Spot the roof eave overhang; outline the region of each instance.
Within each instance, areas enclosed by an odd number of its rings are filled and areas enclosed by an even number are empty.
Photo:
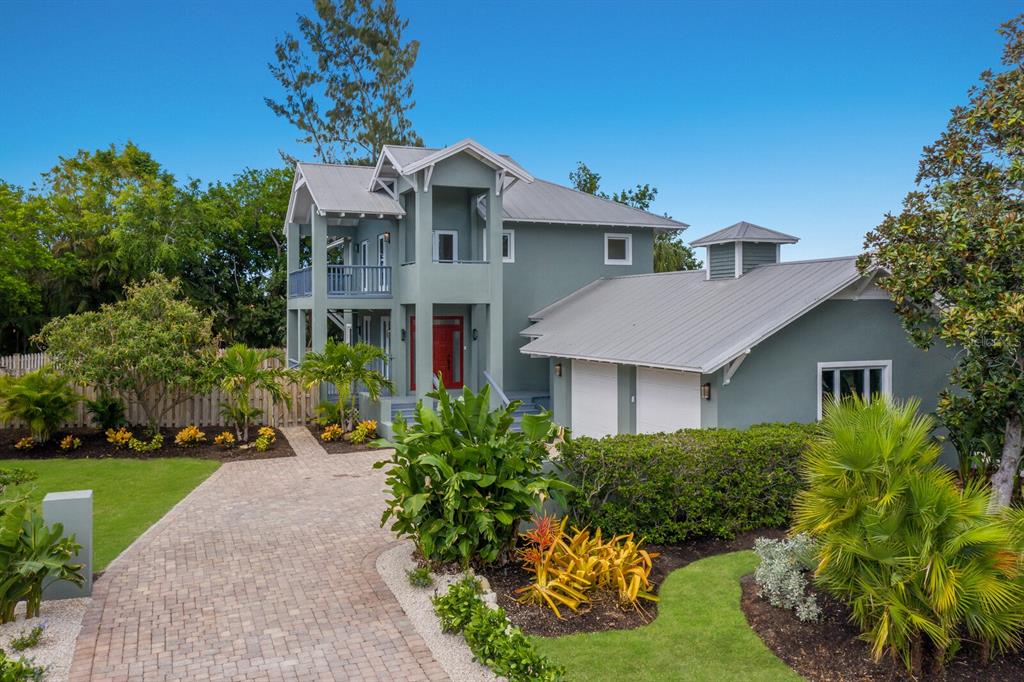
[[[735,238],[727,238],[729,239],[711,240],[705,240],[701,239],[690,242],[690,246],[695,247],[705,247],[714,245],[739,242],[754,243],[793,244],[798,242],[799,238],[789,239],[767,239],[763,238],[757,239]]]
[[[541,224],[574,225],[601,227],[628,228],[637,228],[670,231],[675,231],[685,229],[690,225],[683,223],[678,223],[672,226],[636,223],[606,222],[585,221],[577,220],[564,220],[516,217],[505,215],[506,222]]]
[[[612,364],[619,364],[640,367],[647,367],[685,372],[698,373],[705,373],[702,369],[697,368],[629,360],[617,358],[609,358],[534,350],[529,350],[525,347],[520,349],[522,354],[534,357],[564,358],[569,359]]]

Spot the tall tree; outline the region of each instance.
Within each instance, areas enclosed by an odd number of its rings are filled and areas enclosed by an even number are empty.
[[[625,189],[609,195],[600,190],[601,175],[588,167],[584,162],[579,161],[575,170],[570,172],[569,179],[576,190],[615,201],[648,212],[657,195],[658,189],[648,184],[638,185],[632,189]],[[682,242],[680,236],[681,230],[657,232],[655,236],[653,268],[655,272],[666,272],[698,269],[702,267],[702,263],[689,246]]]
[[[422,141],[413,130],[408,114],[413,107],[411,71],[418,55],[419,41],[403,41],[402,35],[409,23],[398,15],[394,0],[315,0],[315,16],[298,15],[298,37],[288,32],[275,44],[276,62],[267,66],[284,91],[283,99],[265,98],[265,102],[275,114],[287,120],[299,130],[298,142],[312,145],[316,158],[323,162],[373,163],[383,144],[421,145]]]
[[[52,268],[52,261],[41,240],[42,229],[47,225],[45,204],[26,196],[22,188],[0,181],[0,254],[0,353],[26,351],[29,336],[37,329],[43,309],[43,299],[39,274]]]
[[[1005,41],[1003,63],[1009,68],[1001,73],[983,72],[979,84],[970,88],[968,104],[954,108],[945,131],[934,144],[924,149],[916,181],[919,187],[906,196],[901,214],[888,216],[867,237],[861,267],[880,266],[890,273],[879,282],[891,294],[904,325],[917,345],[927,349],[937,338],[962,351],[949,379],[958,390],[941,394],[938,412],[950,426],[985,415],[1001,424],[1001,458],[991,478],[997,504],[1009,505],[1020,468],[1024,433],[1024,187],[1024,23],[1023,14],[1000,28]]]

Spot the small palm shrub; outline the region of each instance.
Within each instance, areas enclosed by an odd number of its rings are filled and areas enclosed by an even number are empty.
[[[65,378],[48,365],[27,374],[0,382],[0,421],[7,422],[14,420],[22,421],[28,428],[37,442],[42,443],[48,440],[53,432],[63,424],[73,418],[75,406],[82,399]]]
[[[761,561],[753,576],[759,588],[759,595],[775,607],[794,611],[800,621],[816,621],[820,619],[821,610],[814,595],[808,592],[808,572],[813,566],[815,545],[808,534],[799,534],[793,537],[780,540],[759,537],[755,542],[755,552]]]
[[[101,395],[95,399],[84,401],[92,423],[100,430],[105,432],[112,429],[116,429],[126,424],[124,403],[120,398],[110,395]]]
[[[806,488],[796,498],[794,530],[810,534],[817,541],[816,582],[821,588],[847,603],[876,660],[887,653],[901,661],[914,676],[921,676],[926,654],[937,668],[958,649],[963,639],[984,643],[986,650],[1002,651],[1020,647],[1024,615],[1024,587],[1021,580],[1021,540],[1013,525],[1023,528],[1020,511],[990,514],[991,492],[980,483],[969,483],[959,490],[954,473],[936,463],[941,449],[929,436],[935,422],[930,416],[917,414],[919,403],[914,399],[902,404],[880,399],[865,405],[861,400],[844,401],[827,408],[820,437],[814,440],[801,465]]]
[[[348,401],[348,409],[343,407],[340,416],[344,419],[335,422],[350,430],[356,417],[357,387],[361,387],[368,393],[370,400],[376,402],[383,391],[393,389],[392,383],[373,367],[376,363],[388,360],[384,349],[362,342],[351,345],[328,339],[323,352],[307,352],[299,370],[307,388],[327,382],[334,384],[339,392],[338,404],[343,405]]]
[[[436,412],[426,400],[417,402],[414,425],[407,425],[402,417],[395,420],[393,441],[375,440],[375,446],[394,448],[391,459],[375,463],[375,468],[388,467],[386,481],[390,494],[381,523],[392,520],[391,529],[401,536],[411,536],[425,559],[445,562],[456,561],[466,564],[474,560],[487,563],[510,558],[519,522],[529,517],[532,509],[539,508],[546,495],[570,487],[542,471],[548,444],[557,434],[548,414],[522,416],[521,432],[511,431],[518,401],[490,411],[488,386],[476,395],[467,387],[459,398],[452,398],[442,385],[426,396],[438,402]]]
[[[186,448],[195,447],[206,441],[206,436],[204,432],[194,425],[190,425],[181,429],[175,436],[174,442],[177,446]]]
[[[227,399],[221,406],[221,413],[235,425],[237,439],[248,442],[250,426],[263,415],[263,410],[251,403],[250,396],[254,389],[270,396],[274,404],[281,402],[291,406],[291,396],[285,390],[284,382],[291,380],[292,372],[273,363],[280,364],[283,358],[281,351],[270,349],[254,349],[242,344],[236,344],[227,348],[214,365],[214,372]]]

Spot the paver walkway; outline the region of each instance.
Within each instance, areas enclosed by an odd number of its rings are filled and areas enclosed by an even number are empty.
[[[382,472],[370,468],[381,453],[327,455],[305,428],[284,429],[298,457],[225,464],[126,551],[94,585],[94,600],[84,619],[71,670],[71,682],[91,680],[443,680],[447,678],[375,570],[375,558],[394,539],[379,524],[384,501]]]

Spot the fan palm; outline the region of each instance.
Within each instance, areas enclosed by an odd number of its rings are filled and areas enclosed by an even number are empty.
[[[378,401],[383,390],[392,390],[392,383],[373,367],[374,363],[387,361],[387,355],[384,350],[376,346],[362,342],[351,345],[328,339],[323,352],[307,352],[300,369],[307,387],[328,382],[333,383],[338,389],[340,403],[350,402],[345,428],[350,429],[356,413],[357,385],[363,385],[371,401]]]
[[[263,415],[263,410],[252,404],[251,398],[253,391],[260,391],[269,396],[274,404],[282,402],[291,407],[291,397],[284,388],[283,381],[290,379],[292,372],[280,366],[283,356],[280,351],[269,349],[254,349],[242,344],[236,344],[229,347],[217,361],[215,367],[218,382],[227,399],[221,406],[221,413],[235,424],[236,435],[240,441],[248,441],[250,425]]]
[[[24,422],[37,442],[46,442],[53,432],[64,423],[72,419],[75,407],[82,397],[74,390],[65,377],[56,372],[51,366],[47,365],[37,370],[15,378],[4,378],[0,385],[0,421],[18,420]]]
[[[811,533],[818,541],[816,583],[851,606],[852,618],[861,628],[877,661],[887,652],[900,659],[911,672],[920,675],[926,640],[937,667],[958,647],[964,634],[999,651],[1022,645],[1020,629],[1024,624],[1024,589],[1021,582],[1021,540],[1013,525],[1023,527],[1013,511],[998,516],[989,512],[990,492],[977,482],[958,490],[954,473],[937,463],[941,448],[929,436],[934,419],[917,413],[919,403],[914,399],[901,404],[878,398],[868,405],[857,398],[830,405],[822,424],[822,434],[812,445],[801,466],[807,487],[796,499],[793,531]]]

